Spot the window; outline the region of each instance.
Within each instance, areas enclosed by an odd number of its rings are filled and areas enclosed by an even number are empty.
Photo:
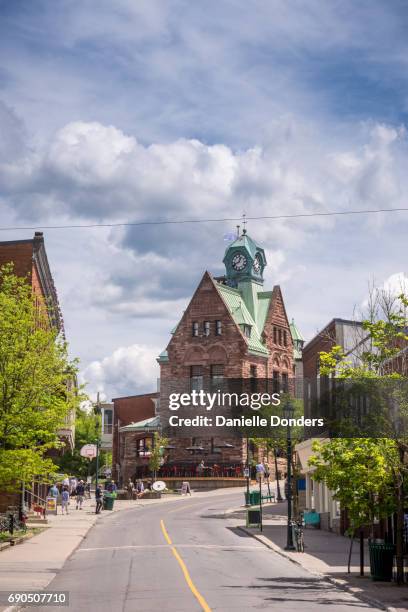
[[[217,336],[221,336],[222,334],[222,322],[221,320],[217,320],[215,323],[215,335]]]
[[[195,366],[191,366],[190,377],[190,386],[192,391],[194,390],[199,391],[203,389],[203,366],[199,365],[193,365]]]
[[[282,331],[280,328],[278,332],[279,336],[279,345],[282,345]]]
[[[277,331],[276,327],[273,327],[273,340],[274,344],[277,344]]]
[[[112,410],[106,409],[104,409],[103,430],[103,434],[112,434],[112,416],[113,418]]]
[[[210,337],[211,327],[210,321],[204,321],[204,336],[208,337],[209,335]]]
[[[283,392],[288,392],[288,374],[286,373],[282,373],[282,388]]]
[[[246,337],[250,338],[251,334],[251,325],[245,324],[242,325],[242,330],[244,334]]]
[[[211,365],[211,379],[212,383],[216,384],[222,382],[224,377],[224,365],[222,364],[213,364],[215,365]]]
[[[287,345],[287,332],[285,329],[283,333],[284,346],[286,347]]]
[[[197,322],[193,322],[192,327],[192,336],[194,337],[198,337],[199,335],[199,323]]]

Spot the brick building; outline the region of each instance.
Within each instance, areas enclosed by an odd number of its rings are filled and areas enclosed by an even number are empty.
[[[294,372],[294,344],[280,286],[275,286],[269,291],[264,290],[264,269],[267,264],[264,250],[245,231],[227,247],[223,261],[226,271],[225,276],[214,278],[209,272],[205,272],[188,306],[174,331],[167,347],[159,356],[161,389],[160,398],[160,414],[163,418],[168,412],[168,386],[175,384],[185,385],[198,390],[207,381],[218,384],[225,379],[272,379],[275,391],[286,387]],[[223,438],[171,438],[166,464],[171,473],[172,466],[183,466],[193,471],[195,465],[203,459],[210,465],[216,465],[229,474],[240,474],[246,461],[246,445],[243,440]]]
[[[18,276],[26,278],[31,285],[38,307],[43,309],[47,314],[50,326],[54,328],[60,333],[64,333],[63,320],[54,283],[47,256],[42,232],[35,232],[33,239],[6,241],[0,242],[0,266],[12,263],[14,273]],[[60,451],[73,450],[74,446],[75,422],[74,413],[67,416],[64,426],[57,432],[64,445]],[[72,389],[76,385],[76,381],[69,379],[66,384]],[[56,451],[50,451],[51,455]]]
[[[156,417],[158,397],[158,392],[117,398],[113,399],[112,457],[112,466],[113,478],[120,483],[125,483],[128,479],[147,475],[150,452],[153,442],[154,432],[158,430],[157,423],[152,422]]]

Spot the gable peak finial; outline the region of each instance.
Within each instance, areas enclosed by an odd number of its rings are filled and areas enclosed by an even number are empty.
[[[243,220],[243,234],[244,236],[247,232],[246,227],[247,220],[246,219],[246,214],[244,211],[242,216]]]

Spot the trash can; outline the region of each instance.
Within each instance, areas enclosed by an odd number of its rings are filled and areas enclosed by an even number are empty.
[[[395,550],[395,546],[390,543],[386,543],[382,540],[369,540],[370,570],[372,580],[377,581],[392,581],[393,561]]]
[[[251,502],[250,500],[251,505],[259,505],[260,503],[260,492],[255,490],[251,492],[251,497],[252,495]]]
[[[259,505],[260,501],[260,495],[259,491],[250,491],[249,494],[249,498],[247,492],[245,492],[245,499],[246,505],[251,505],[251,506],[255,505]]]
[[[106,510],[113,510],[115,496],[111,495],[113,494],[107,493],[105,491],[103,499],[103,509]]]

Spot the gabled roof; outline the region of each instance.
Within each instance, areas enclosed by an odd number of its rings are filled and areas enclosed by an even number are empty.
[[[154,417],[150,418],[139,421],[135,423],[131,423],[125,426],[120,428],[119,432],[126,432],[141,431],[139,432],[148,431],[155,431],[159,429],[160,425],[160,419],[158,415]]]
[[[304,337],[303,336],[299,330],[293,318],[290,324],[290,329],[293,341],[304,341]]]

